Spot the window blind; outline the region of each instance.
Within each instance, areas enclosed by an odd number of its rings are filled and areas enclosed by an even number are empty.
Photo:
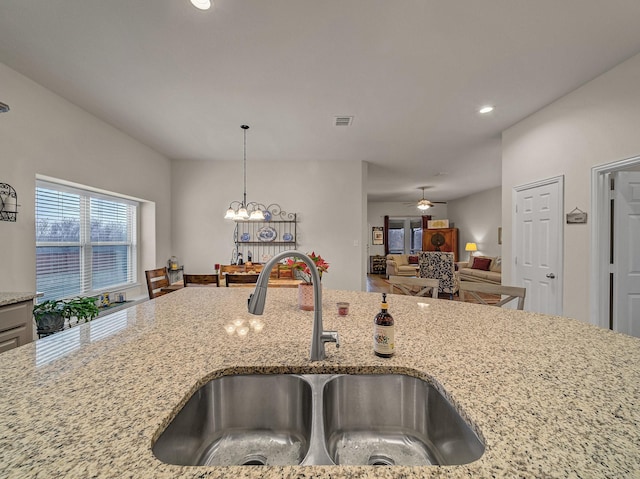
[[[36,288],[45,295],[39,300],[57,299],[80,295],[89,296],[136,283],[136,268],[137,246],[136,229],[138,204],[126,199],[74,188],[49,182],[38,181],[36,187]]]

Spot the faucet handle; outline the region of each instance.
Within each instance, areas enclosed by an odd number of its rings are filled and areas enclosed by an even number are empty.
[[[321,339],[323,343],[328,342],[335,342],[336,344],[336,348],[340,348],[340,342],[339,335],[337,331],[324,331],[321,336]]]

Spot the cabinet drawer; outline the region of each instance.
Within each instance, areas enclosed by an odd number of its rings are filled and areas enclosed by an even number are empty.
[[[31,341],[27,339],[27,330],[26,326],[21,326],[0,333],[0,353],[10,350],[23,345]]]
[[[33,302],[31,300],[0,307],[0,353],[28,343],[33,340],[32,310],[33,306]]]
[[[26,324],[31,322],[33,305],[32,301],[23,301],[23,302],[12,304],[6,306],[0,307],[0,332],[12,329],[19,326],[25,326]]]

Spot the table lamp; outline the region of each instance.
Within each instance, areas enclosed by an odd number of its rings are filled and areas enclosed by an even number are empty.
[[[469,261],[469,266],[471,266],[472,260],[472,256],[473,252],[478,251],[477,244],[473,242],[467,242],[464,250],[469,252],[469,258],[468,263]]]

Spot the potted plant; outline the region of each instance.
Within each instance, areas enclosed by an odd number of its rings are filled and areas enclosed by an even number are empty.
[[[313,287],[311,271],[307,264],[301,261],[296,261],[290,258],[287,261],[287,265],[291,266],[293,270],[298,272],[298,276],[304,281],[298,286],[298,300],[300,309],[309,311],[314,310],[313,297]],[[313,261],[321,279],[324,272],[327,272],[330,265],[319,255],[312,253],[306,255]]]
[[[40,336],[45,336],[64,329],[65,320],[69,320],[73,317],[77,318],[78,322],[85,321],[89,321],[97,317],[99,310],[95,303],[95,298],[89,297],[77,297],[77,298],[58,300],[48,300],[33,307],[33,313],[37,327],[37,331]]]

